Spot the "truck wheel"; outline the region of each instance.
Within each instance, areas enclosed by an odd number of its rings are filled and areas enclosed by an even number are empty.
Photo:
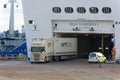
[[[34,62],[29,62],[32,63]]]
[[[44,58],[44,63],[48,62],[47,57]]]

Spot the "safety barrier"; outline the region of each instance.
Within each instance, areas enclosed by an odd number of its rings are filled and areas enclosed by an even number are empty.
[[[5,57],[5,59],[19,59],[19,55],[18,54],[14,54],[10,55],[11,54],[6,54]]]
[[[22,54],[7,54],[5,55],[0,55],[0,60],[25,60],[26,59],[26,55]]]

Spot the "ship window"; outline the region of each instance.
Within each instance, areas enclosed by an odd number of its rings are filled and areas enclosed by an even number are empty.
[[[64,9],[66,13],[73,13],[73,8],[71,7],[67,7]]]
[[[60,13],[61,12],[61,8],[59,7],[53,7],[52,10],[54,13]]]
[[[87,10],[83,7],[78,7],[77,10],[78,13],[85,13],[86,11]]]
[[[33,24],[33,20],[29,20],[29,24]]]
[[[90,7],[89,10],[91,13],[98,13],[98,11],[99,11],[97,7]]]
[[[110,7],[103,7],[102,10],[103,13],[111,13],[111,11],[112,11]]]

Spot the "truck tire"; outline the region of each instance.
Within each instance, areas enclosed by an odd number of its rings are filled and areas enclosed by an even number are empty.
[[[49,61],[47,56],[46,58],[45,56],[44,61],[44,63],[47,63]]]
[[[32,63],[34,62],[29,62]]]

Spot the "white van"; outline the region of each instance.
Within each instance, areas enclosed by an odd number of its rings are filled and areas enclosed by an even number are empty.
[[[90,63],[91,62],[98,62],[98,57],[101,56],[103,57],[103,62],[107,61],[106,60],[106,58],[102,53],[98,52],[91,52],[90,51],[89,56],[88,62]]]

